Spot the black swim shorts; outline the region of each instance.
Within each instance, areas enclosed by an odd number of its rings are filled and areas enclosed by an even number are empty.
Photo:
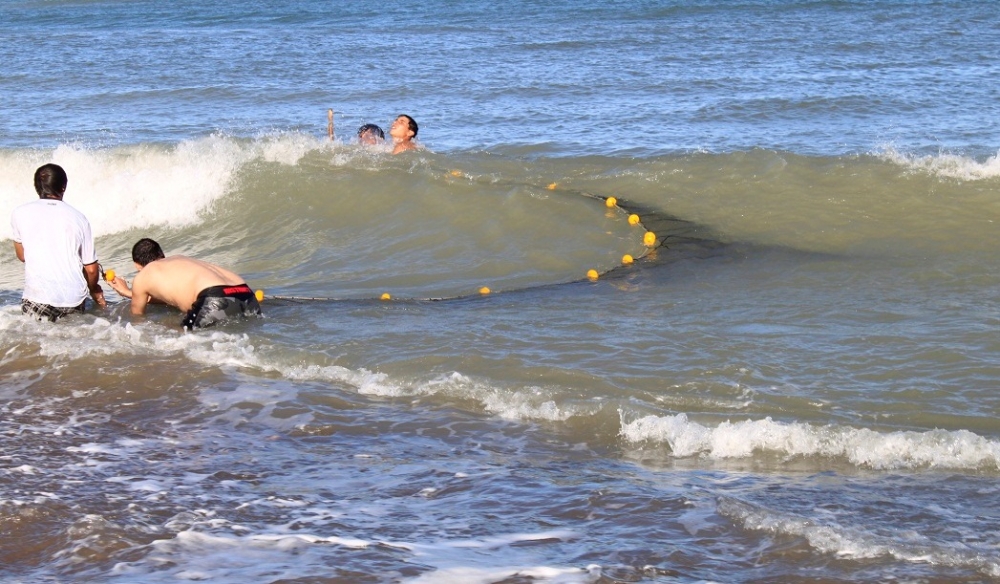
[[[214,286],[201,291],[194,304],[181,323],[183,327],[188,329],[208,327],[228,320],[262,315],[261,310],[254,292],[245,284],[230,286]]]

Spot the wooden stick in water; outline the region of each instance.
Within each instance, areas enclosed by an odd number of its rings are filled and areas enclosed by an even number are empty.
[[[328,109],[328,137],[332,142],[334,135],[334,109]]]

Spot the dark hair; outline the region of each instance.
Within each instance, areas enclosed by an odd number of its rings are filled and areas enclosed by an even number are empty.
[[[165,257],[161,247],[157,242],[149,238],[142,238],[132,247],[132,258],[134,262],[144,267],[151,262]]]
[[[408,125],[409,130],[413,132],[413,137],[416,137],[419,129],[418,125],[414,119],[408,115],[404,114],[401,114],[397,117],[402,117],[407,119]]]
[[[53,163],[49,163],[42,166],[37,169],[34,175],[34,184],[36,192],[40,198],[57,198],[61,199],[66,189],[68,182],[68,178],[66,173],[62,167]]]
[[[368,123],[363,125],[358,129],[357,135],[360,139],[365,134],[371,132],[378,136],[379,139],[384,140],[385,138],[384,131],[380,127],[375,124]]]

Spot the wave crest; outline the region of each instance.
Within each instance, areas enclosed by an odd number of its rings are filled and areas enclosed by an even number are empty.
[[[954,154],[942,153],[935,155],[918,155],[902,153],[891,147],[886,147],[878,156],[885,160],[916,171],[925,172],[935,176],[969,181],[986,180],[1000,177],[1000,151],[995,155],[981,162],[973,158]]]
[[[95,237],[158,225],[174,228],[192,225],[200,220],[199,215],[232,190],[242,168],[254,159],[293,166],[309,152],[323,146],[323,141],[304,135],[288,134],[247,141],[221,135],[213,135],[169,145],[143,144],[106,149],[64,144],[50,150],[17,150],[0,152],[0,216],[9,216],[14,208],[36,198],[32,182],[35,168],[52,161],[64,167],[70,177],[65,200],[88,217]],[[0,222],[0,238],[11,238],[10,226]]]
[[[736,422],[726,421],[713,428],[689,420],[685,413],[672,416],[647,416],[628,423],[622,422],[621,437],[630,442],[667,443],[676,457],[702,455],[717,459],[748,458],[759,452],[775,452],[790,457],[814,456],[846,459],[856,466],[882,470],[907,468],[930,467],[957,469],[1000,469],[1000,443],[965,430],[949,431],[937,429],[924,432],[905,431],[885,433],[872,430],[833,426],[813,426],[802,422],[781,423],[769,418]]]

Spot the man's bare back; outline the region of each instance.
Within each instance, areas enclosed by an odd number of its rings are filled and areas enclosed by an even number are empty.
[[[146,303],[150,301],[161,302],[178,308],[183,311],[190,310],[202,290],[214,286],[243,284],[244,280],[238,275],[224,268],[200,260],[178,255],[152,261],[141,269],[134,279],[132,289],[132,314],[143,314]],[[137,302],[139,294],[144,294],[148,297],[145,302]]]
[[[166,257],[158,243],[149,238],[142,238],[132,247],[132,258],[138,271],[131,288],[123,278],[115,276],[110,282],[113,288],[123,297],[131,299],[131,314],[143,315],[149,303],[160,303],[173,306],[187,313],[181,323],[185,329],[201,328],[234,319],[262,316],[257,296],[239,275],[225,268],[199,260],[179,255]]]

